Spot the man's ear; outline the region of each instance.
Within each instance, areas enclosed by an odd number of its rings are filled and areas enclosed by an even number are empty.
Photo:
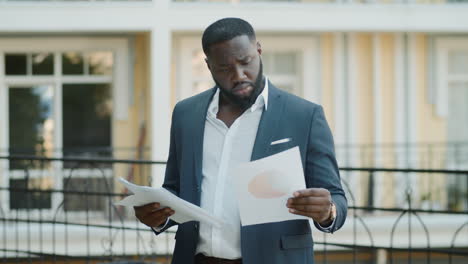
[[[262,54],[262,50],[261,45],[259,41],[257,41],[256,45],[257,43],[257,51],[259,54],[260,56]]]
[[[206,58],[204,59],[207,66],[210,71],[211,71],[210,65],[208,59],[209,58]]]

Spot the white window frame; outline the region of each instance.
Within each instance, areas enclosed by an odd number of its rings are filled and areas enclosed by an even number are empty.
[[[320,104],[322,95],[321,91],[320,56],[319,37],[314,35],[308,36],[271,36],[258,34],[256,39],[260,42],[263,52],[296,52],[298,55],[300,69],[302,68],[300,84],[303,89],[295,91],[297,94],[306,99]],[[198,36],[182,36],[175,39],[176,49],[180,52],[176,52],[177,71],[176,86],[176,100],[179,101],[192,95],[192,84],[197,77],[192,76],[191,60],[193,52],[201,49],[201,38]],[[275,79],[273,78],[271,83],[275,84]]]
[[[437,114],[442,117],[447,117],[448,113],[448,103],[449,83],[453,81],[463,81],[468,82],[468,75],[462,75],[460,74],[456,75],[448,73],[449,67],[448,69],[449,52],[455,50],[459,50],[468,51],[468,38],[456,37],[440,37],[435,39],[436,59],[436,84],[437,82],[436,91],[436,104]]]
[[[3,106],[0,110],[0,149],[2,156],[7,156],[9,147],[8,89],[15,86],[45,84],[51,85],[54,90],[54,106],[59,106],[59,110],[54,108],[54,119],[55,123],[54,136],[54,148],[59,150],[63,148],[61,94],[63,84],[76,83],[108,83],[112,85],[113,106],[112,123],[111,130],[115,130],[114,124],[116,120],[124,120],[128,119],[129,97],[130,87],[132,87],[131,70],[129,60],[129,38],[114,38],[58,37],[42,38],[1,38],[0,55],[0,102]],[[96,51],[111,51],[113,55],[113,72],[112,77],[106,76],[78,76],[62,75],[61,60],[60,53],[70,51],[85,53]],[[34,53],[36,52],[49,52],[54,54],[54,74],[45,76],[30,75],[26,76],[5,76],[4,55],[8,53]],[[1,205],[7,214],[11,212],[17,212],[19,217],[30,217],[40,210],[42,215],[53,215],[63,198],[62,194],[53,193],[51,209],[10,210],[9,203],[9,192],[2,192]],[[70,176],[70,169],[64,168],[62,162],[52,162],[54,182],[54,189],[63,189],[63,176]],[[9,171],[9,160],[2,160],[0,165],[2,169],[0,177],[2,186],[9,186],[9,178],[17,178],[17,173]],[[73,175],[85,175],[89,177],[101,177],[101,173],[93,173],[94,169],[81,169]],[[67,217],[84,217],[84,212],[67,212]],[[31,177],[40,177],[43,171],[30,169]],[[106,178],[112,178],[112,169],[103,169]],[[56,150],[54,157],[62,158],[62,153]],[[88,216],[102,214],[102,212],[90,212]],[[64,211],[62,205],[61,210],[62,216]]]
[[[468,37],[435,37],[435,53],[436,59],[435,63],[436,83],[436,113],[441,117],[448,119],[449,105],[449,94],[450,90],[449,85],[452,82],[468,82],[468,74],[449,74],[449,53],[456,50],[468,52]],[[446,166],[453,169],[465,169],[468,164],[457,164],[449,159],[449,163]],[[446,141],[450,141],[450,139],[446,139]]]

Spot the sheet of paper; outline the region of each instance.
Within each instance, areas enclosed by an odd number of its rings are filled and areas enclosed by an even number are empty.
[[[234,170],[236,189],[242,226],[283,221],[297,219],[308,219],[307,217],[296,215],[289,212],[286,206],[287,199],[291,197],[294,191],[306,188],[302,165],[300,155],[299,147],[295,147],[274,155],[255,161],[241,164]]]
[[[211,215],[201,208],[178,197],[162,187],[157,188],[135,185],[121,178],[118,180],[125,185],[129,191],[130,191],[134,194],[129,196],[114,204],[125,206],[139,206],[155,202],[159,202],[162,207],[169,207],[175,211],[174,215],[170,216],[170,219],[178,223],[182,223],[190,221],[199,221],[219,227],[224,223],[219,219]]]

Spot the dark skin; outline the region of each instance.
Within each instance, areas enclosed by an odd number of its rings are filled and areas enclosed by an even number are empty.
[[[217,118],[224,122],[229,128],[234,122],[250,105],[243,105],[242,102],[248,100],[252,95],[255,89],[259,89],[263,90],[263,82],[261,87],[254,87],[259,73],[262,49],[259,43],[251,40],[246,35],[236,37],[231,40],[212,45],[209,50],[209,53],[206,59],[207,66],[211,73],[213,78],[221,90]]]
[[[250,105],[244,103],[253,97],[254,89],[263,89],[264,81],[259,88],[254,85],[259,78],[260,70],[262,49],[260,43],[255,40],[250,40],[245,34],[226,41],[212,45],[209,50],[206,60],[207,65],[217,85],[221,90],[217,118],[224,122],[229,128],[235,121]],[[332,199],[329,191],[322,188],[309,188],[294,192],[293,197],[289,198],[286,205],[291,213],[306,216],[321,224],[323,226],[327,226],[331,224],[328,220],[331,213],[331,206]],[[136,216],[141,222],[150,227],[156,227],[165,223],[168,217],[175,213],[171,208],[161,208],[159,203],[151,203],[146,205],[138,207],[134,207]]]

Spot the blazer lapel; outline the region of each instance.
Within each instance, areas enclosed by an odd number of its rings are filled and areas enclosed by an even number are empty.
[[[254,145],[251,157],[252,161],[268,156],[268,152],[272,138],[280,122],[281,117],[284,109],[284,100],[282,100],[281,95],[277,88],[269,81],[268,101],[268,105],[267,110],[263,112],[258,128]]]
[[[204,135],[204,131],[207,111],[212,98],[216,91],[216,88],[212,88],[212,90],[210,93],[206,93],[207,96],[202,97],[201,101],[199,102],[194,110],[193,131],[193,149],[194,169],[197,186],[201,188],[202,172],[203,145]]]

